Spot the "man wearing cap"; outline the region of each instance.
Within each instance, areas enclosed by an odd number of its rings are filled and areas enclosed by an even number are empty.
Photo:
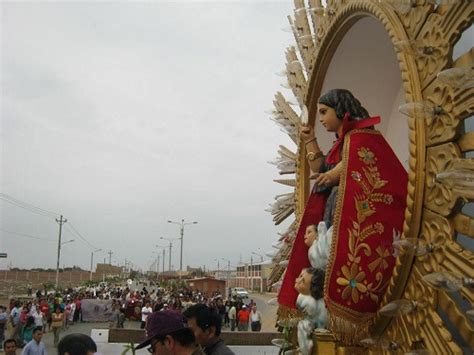
[[[221,317],[218,312],[217,309],[209,307],[203,304],[197,304],[186,309],[183,313],[187,320],[188,324],[193,331],[197,341],[203,348],[205,355],[234,355],[234,352],[228,348],[220,338],[221,328]]]
[[[146,324],[146,340],[137,346],[136,350],[143,348],[150,345],[148,349],[151,354],[158,355],[203,355],[202,351],[197,346],[195,342],[195,338],[192,330],[188,326],[182,315],[176,312],[168,310],[156,312],[149,315]]]

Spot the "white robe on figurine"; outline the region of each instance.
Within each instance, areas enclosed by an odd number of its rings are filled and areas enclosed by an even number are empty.
[[[299,294],[296,302],[297,306],[304,314],[304,318],[298,322],[298,343],[302,355],[310,355],[313,347],[312,333],[315,328],[320,328],[325,327],[327,320],[327,310],[325,306],[324,299],[322,298],[318,300],[314,299],[311,295],[307,295]]]
[[[318,239],[314,241],[310,248],[308,250],[308,256],[311,266],[314,268],[325,270],[329,257],[332,238],[333,227],[331,226],[328,230],[324,221],[320,221],[318,225]]]

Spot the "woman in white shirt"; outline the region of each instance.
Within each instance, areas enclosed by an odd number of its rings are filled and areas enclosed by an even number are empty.
[[[41,311],[39,307],[36,307],[35,311],[32,315],[34,319],[35,327],[43,327],[43,319],[44,315]]]

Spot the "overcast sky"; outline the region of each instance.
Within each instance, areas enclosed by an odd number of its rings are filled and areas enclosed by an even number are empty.
[[[66,217],[63,240],[76,239],[62,248],[61,265],[89,268],[91,247],[71,232],[71,225],[95,247],[113,251],[113,263],[124,263],[125,257],[146,270],[152,262],[152,252],[157,244],[167,244],[160,237],[179,238],[179,227],[165,223],[168,219],[200,222],[185,229],[183,265],[217,267],[216,257],[230,259],[235,266],[240,257],[248,261],[252,252],[265,253],[285,226],[274,227],[271,215],[264,210],[277,194],[290,192],[290,188],[272,182],[278,175],[276,168],[266,162],[274,159],[279,143],[296,150],[291,142],[268,118],[264,111],[272,107],[272,100],[283,79],[274,74],[284,68],[284,50],[291,42],[291,35],[282,31],[292,10],[292,1],[282,2],[82,2],[2,2],[1,36],[1,158],[1,192]],[[58,225],[53,219],[1,200],[1,250],[10,256],[0,261],[0,267],[55,267]],[[179,242],[175,241],[172,261],[175,268],[179,265]],[[99,252],[96,259],[103,260],[104,254]]]

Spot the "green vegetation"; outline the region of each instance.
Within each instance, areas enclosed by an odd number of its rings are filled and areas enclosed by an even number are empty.
[[[125,355],[126,354],[130,351],[131,351],[132,355],[134,355],[136,354],[135,349],[135,344],[133,342],[129,342],[131,343],[124,345],[124,349],[121,355]]]

